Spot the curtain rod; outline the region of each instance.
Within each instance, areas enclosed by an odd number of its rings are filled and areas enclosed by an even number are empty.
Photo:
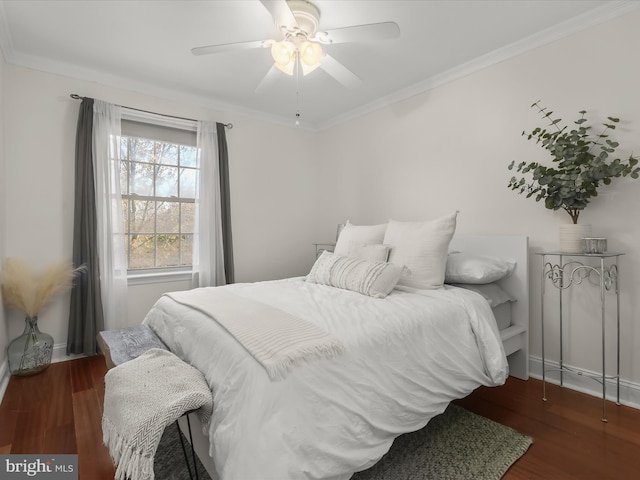
[[[131,107],[121,106],[123,107],[132,110],[156,115],[183,120],[192,121],[197,121],[197,120],[189,118],[176,116],[154,112],[146,110]],[[70,97],[74,99],[81,99],[86,98],[80,96],[76,94],[70,94]],[[229,129],[233,128],[233,123],[225,123],[224,126]]]

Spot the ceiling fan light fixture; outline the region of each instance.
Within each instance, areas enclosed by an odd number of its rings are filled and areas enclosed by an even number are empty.
[[[284,65],[282,65],[276,62],[274,65],[281,71],[286,74],[290,76],[293,76],[296,61],[295,60],[295,56],[290,62]]]
[[[324,55],[324,51],[319,43],[309,41],[305,41],[300,45],[298,49],[300,54],[300,59],[303,65],[310,67],[315,66],[314,68],[318,66],[323,55]]]
[[[273,43],[271,49],[271,53],[277,67],[279,68],[284,67],[295,64],[296,50],[295,45],[290,42],[284,40],[282,41]]]

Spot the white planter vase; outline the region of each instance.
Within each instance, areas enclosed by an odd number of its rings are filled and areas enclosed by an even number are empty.
[[[565,253],[583,253],[581,238],[582,238],[591,236],[591,225],[579,224],[561,224],[559,232],[559,251]]]

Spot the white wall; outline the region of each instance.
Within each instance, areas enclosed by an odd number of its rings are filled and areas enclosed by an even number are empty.
[[[311,134],[230,115],[223,115],[194,106],[177,104],[135,93],[10,65],[4,65],[4,116],[9,120],[4,125],[6,156],[7,199],[6,230],[6,255],[25,258],[37,267],[62,258],[70,258],[72,249],[75,133],[79,101],[69,98],[71,93],[98,98],[115,103],[167,114],[234,123],[234,128],[227,131],[229,152],[233,234],[236,260],[236,280],[241,282],[306,274],[313,261],[314,217],[317,203],[314,193],[317,189],[311,165],[316,159],[306,152]],[[188,282],[130,286],[129,325],[139,324],[145,312],[164,291],[188,288]],[[61,352],[66,342],[69,297],[65,295],[52,302],[39,316],[41,329],[53,335],[57,353]],[[11,312],[7,320],[10,339],[22,332],[24,320],[19,312]]]
[[[458,232],[528,235],[532,251],[557,250],[558,225],[571,221],[566,213],[546,210],[543,205],[509,190],[506,186],[512,174],[506,167],[513,160],[549,162],[544,150],[520,135],[542,124],[539,115],[528,106],[539,99],[553,109],[558,117],[571,122],[578,118],[578,111],[586,109],[591,119],[599,123],[609,116],[618,116],[623,120],[613,136],[624,149],[623,154],[640,154],[640,105],[638,93],[640,82],[640,64],[635,60],[640,47],[640,13],[635,12],[521,55],[325,132],[320,163],[325,167],[324,177],[335,181],[337,186],[325,200],[336,211],[341,203],[343,214],[355,223],[378,223],[390,218],[404,220],[432,218],[458,208]],[[621,263],[622,359],[622,378],[640,384],[640,328],[636,319],[640,308],[640,223],[637,216],[640,203],[640,180],[621,179],[606,187],[581,216],[581,222],[592,224],[594,234],[609,237],[609,250],[626,252]],[[587,370],[600,370],[600,332],[597,302],[580,295],[574,302],[568,327],[572,337],[564,361]],[[532,254],[530,258],[531,272],[531,354],[541,355],[540,324],[540,258]],[[557,359],[551,348],[557,347],[558,328],[549,326],[547,354]],[[608,361],[614,366],[615,337],[612,328],[607,328]],[[336,219],[326,215],[326,229]]]
[[[7,207],[6,196],[6,183],[5,164],[6,160],[4,144],[4,135],[5,115],[4,100],[5,96],[4,77],[5,64],[2,50],[0,48],[0,265],[4,263],[5,255],[5,244],[6,232],[5,211]],[[2,306],[2,295],[0,291],[0,399],[2,397],[6,380],[6,375],[8,371],[6,351],[9,342],[8,331],[5,314],[5,310]]]

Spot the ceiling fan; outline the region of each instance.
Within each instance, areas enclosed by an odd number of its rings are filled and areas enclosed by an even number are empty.
[[[206,55],[253,48],[270,48],[274,64],[256,90],[260,90],[273,81],[280,71],[290,75],[301,72],[304,76],[319,67],[347,87],[356,88],[362,84],[361,79],[346,67],[325,52],[323,45],[375,40],[383,40],[397,38],[400,32],[398,25],[392,22],[356,25],[328,30],[319,30],[320,12],[315,5],[305,0],[259,0],[273,16],[280,40],[272,39],[212,45],[193,48],[191,52],[195,55]]]

